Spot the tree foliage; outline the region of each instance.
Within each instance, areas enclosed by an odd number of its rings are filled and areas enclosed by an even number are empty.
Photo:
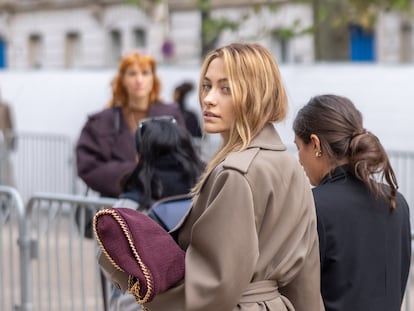
[[[292,0],[292,2],[301,3],[307,3],[311,5],[315,11],[315,18],[314,23],[317,24],[329,19],[332,27],[340,27],[351,24],[357,24],[367,29],[372,29],[380,12],[397,11],[407,14],[410,14],[411,10],[411,0]]]
[[[137,5],[140,7],[147,5],[153,5],[161,3],[164,1],[168,1],[166,0],[126,0],[126,2],[130,4]]]
[[[288,39],[306,33],[313,32],[318,42],[321,31],[326,31],[327,27],[333,32],[337,32],[332,36],[340,37],[342,33],[347,31],[347,27],[352,24],[356,24],[368,30],[372,29],[380,12],[394,11],[398,11],[409,15],[411,11],[411,0],[290,0],[291,3],[297,3],[308,4],[312,6],[314,16],[313,21],[313,25],[309,28],[305,29],[296,21],[293,22],[291,27],[286,27],[282,29],[266,29],[266,33],[271,33],[279,36],[284,39]],[[247,15],[236,21],[223,17],[215,17],[211,14],[213,9],[211,4],[211,0],[192,0],[195,7],[200,11],[201,17],[201,54],[203,55],[208,51],[215,47],[216,43],[223,31],[228,30],[236,31],[240,26],[249,16]],[[167,0],[126,0],[129,4],[134,4],[139,6],[148,12],[150,8]],[[277,10],[281,4],[272,4],[256,4],[252,5],[252,14],[257,14],[262,10],[263,6],[271,10]],[[318,47],[319,43],[315,42],[316,54],[318,60]],[[342,42],[347,42],[343,37]],[[338,47],[338,49],[343,49],[343,47]]]
[[[212,9],[210,0],[195,0],[196,7],[200,10],[201,14],[201,39],[201,56],[205,55],[208,51],[214,48],[218,39],[220,35],[224,30],[229,29],[233,31],[237,30],[240,24],[240,20],[236,22],[224,17],[216,18],[212,17],[211,13]]]

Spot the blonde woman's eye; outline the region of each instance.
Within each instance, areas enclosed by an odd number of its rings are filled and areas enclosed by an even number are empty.
[[[203,84],[202,86],[202,90],[205,91],[209,91],[211,89],[211,85],[209,84]]]
[[[231,92],[230,87],[223,87],[222,89],[225,94],[230,94]]]

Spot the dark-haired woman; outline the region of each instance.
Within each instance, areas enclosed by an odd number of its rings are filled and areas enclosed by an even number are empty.
[[[185,128],[178,125],[175,119],[169,116],[163,116],[145,119],[139,122],[135,136],[135,144],[139,160],[133,172],[124,180],[122,193],[119,200],[114,207],[126,207],[136,209],[146,213],[154,201],[170,196],[188,194],[196,183],[204,168],[204,164],[200,159],[192,142],[191,136]],[[116,311],[141,310],[140,306],[135,302],[135,297],[129,294],[122,295],[118,289],[114,289],[110,302],[110,311]]]
[[[173,117],[165,116],[160,117],[150,118],[141,121],[138,126],[135,137],[136,148],[139,159],[138,163],[132,174],[127,177],[123,184],[123,193],[120,198],[129,198],[138,203],[136,208],[143,211],[147,210],[153,201],[169,196],[189,193],[198,180],[204,166],[195,149],[189,134],[183,127],[177,125],[176,121]]]
[[[186,128],[190,133],[193,138],[202,138],[202,133],[199,120],[196,114],[192,111],[187,108],[186,100],[189,94],[194,88],[193,83],[189,82],[184,82],[177,86],[174,90],[173,97],[175,102],[177,103],[184,118]]]
[[[410,221],[409,210],[406,200],[397,190],[397,181],[387,155],[378,138],[364,128],[362,115],[348,98],[332,95],[323,95],[312,98],[297,114],[293,126],[300,161],[312,185],[316,186],[313,191],[318,220],[318,231],[320,243],[321,275],[321,291],[326,311],[400,311],[408,277],[411,254]]]

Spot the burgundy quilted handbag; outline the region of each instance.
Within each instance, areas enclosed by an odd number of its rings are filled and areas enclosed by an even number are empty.
[[[142,304],[149,302],[158,294],[163,292],[184,278],[184,267],[185,253],[165,230],[153,220],[141,212],[127,208],[106,208],[97,212],[94,217],[93,227],[97,241],[103,253],[115,269],[128,274],[128,284],[117,284],[121,288],[127,288],[128,292],[135,296],[137,303]]]

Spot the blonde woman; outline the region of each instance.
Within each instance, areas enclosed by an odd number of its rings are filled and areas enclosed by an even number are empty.
[[[282,121],[286,116],[288,105],[283,83],[277,65],[268,50],[257,44],[232,44],[213,51],[206,56],[201,72],[200,87],[200,98],[203,114],[203,128],[208,133],[220,133],[223,140],[222,146],[211,160],[199,182],[194,189],[194,199],[191,211],[173,233],[182,249],[186,250],[185,265],[185,277],[182,283],[155,297],[153,301],[144,306],[152,311],[189,310],[206,311],[255,310],[278,310],[315,311],[324,310],[320,294],[319,255],[315,210],[311,191],[303,170],[295,157],[287,151],[272,123]]]
[[[137,158],[135,149],[134,136],[138,122],[144,118],[165,115],[173,116],[180,125],[184,126],[184,121],[177,104],[165,104],[160,98],[161,83],[156,71],[156,61],[152,56],[135,53],[131,53],[123,57],[120,61],[117,73],[112,82],[112,97],[105,109],[90,116],[82,130],[76,149],[77,161],[77,171],[80,178],[91,188],[104,196],[113,197],[118,197],[121,192],[121,182],[124,176],[131,173],[137,164]]]

